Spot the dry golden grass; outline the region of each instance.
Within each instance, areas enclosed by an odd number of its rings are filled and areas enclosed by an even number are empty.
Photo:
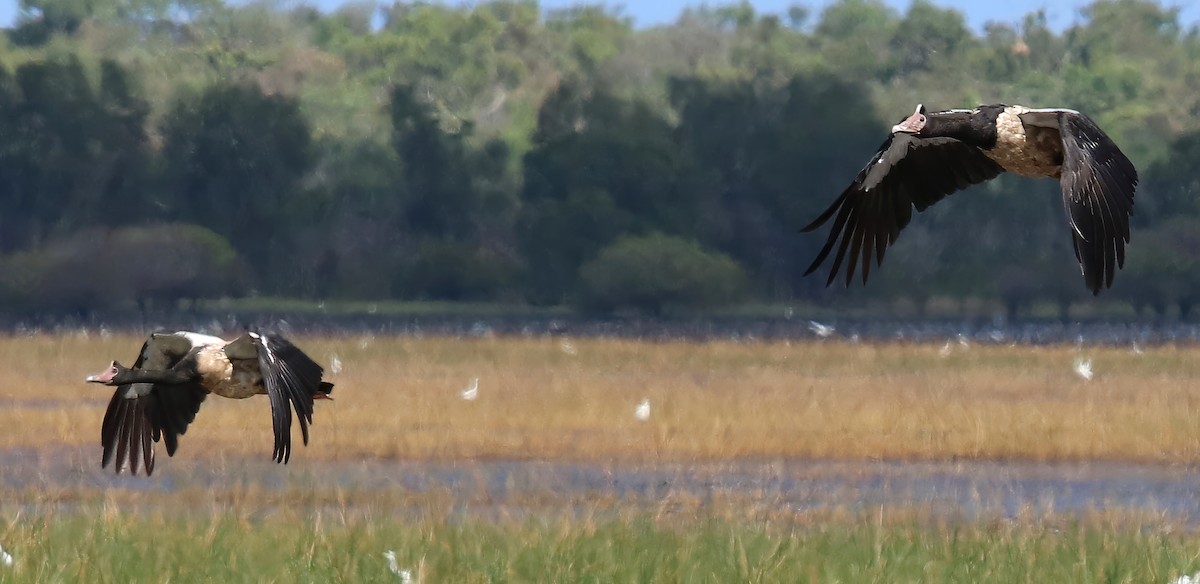
[[[1200,350],[1166,345],[1136,355],[1124,348],[974,347],[941,357],[939,344],[899,344],[676,342],[572,339],[576,354],[564,352],[560,339],[486,338],[295,338],[296,343],[324,364],[336,353],[345,369],[334,377],[336,402],[318,402],[311,445],[294,453],[305,458],[479,459],[484,458],[645,461],[785,457],[928,459],[954,458],[1109,459],[1176,462],[1200,460]],[[7,373],[0,394],[0,448],[96,444],[109,389],[83,383],[84,375],[102,369],[112,357],[129,364],[143,340],[135,336],[93,337],[44,336],[0,338],[0,367]],[[270,456],[269,403],[259,396],[242,402],[211,397],[181,443],[181,457]],[[1092,357],[1097,377],[1088,383],[1072,373],[1072,360],[1080,354]],[[479,399],[466,403],[458,393],[474,377],[480,377]],[[639,423],[632,413],[642,397],[652,402],[651,420]]]

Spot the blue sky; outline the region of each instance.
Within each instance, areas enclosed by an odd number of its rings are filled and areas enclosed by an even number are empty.
[[[957,8],[966,14],[969,23],[977,32],[988,20],[997,20],[1005,22],[1017,22],[1023,15],[1041,8],[1045,8],[1051,26],[1059,30],[1066,28],[1079,19],[1079,8],[1090,2],[1079,0],[973,0],[954,2],[934,0],[935,4]],[[623,5],[625,14],[632,17],[639,26],[668,23],[672,22],[684,6],[700,4],[693,0],[666,0],[644,1],[631,0],[627,2],[606,2],[612,5]],[[799,4],[810,7],[815,15],[831,0],[750,0],[760,13],[785,13],[790,4]],[[1189,5],[1181,12],[1181,20],[1188,27],[1200,21],[1200,3],[1193,0],[1169,1],[1165,4],[1174,6]],[[0,27],[10,27],[17,17],[19,0],[0,0]],[[578,4],[578,0],[541,0],[541,5],[545,8],[563,7]],[[343,0],[311,0],[307,2],[326,10],[336,8]],[[906,10],[911,0],[884,0],[901,12]],[[298,3],[294,0],[289,0],[285,3]]]

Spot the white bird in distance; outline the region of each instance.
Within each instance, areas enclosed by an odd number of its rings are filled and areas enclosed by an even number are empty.
[[[647,421],[650,416],[650,401],[647,399],[643,399],[638,405],[635,410],[635,417],[640,421]]]
[[[1074,363],[1074,371],[1080,378],[1086,381],[1089,381],[1095,376],[1092,367],[1092,363],[1090,358],[1077,358]]]
[[[814,334],[821,338],[826,338],[834,334],[836,329],[832,326],[820,323],[814,320],[810,320],[808,327]]]
[[[1191,576],[1185,575],[1181,576],[1177,579],[1171,582],[1170,584],[1200,584],[1200,573]]]
[[[399,577],[402,584],[412,584],[413,580],[411,571],[407,569],[400,569],[397,563],[395,552],[392,550],[386,550],[383,554],[388,563],[389,570],[394,574]]]
[[[563,352],[568,355],[577,355],[578,351],[574,344],[569,340],[563,339],[560,344],[560,347]]]
[[[479,378],[472,378],[471,384],[468,387],[461,390],[460,395],[463,400],[470,401],[474,401],[478,395],[478,386]]]

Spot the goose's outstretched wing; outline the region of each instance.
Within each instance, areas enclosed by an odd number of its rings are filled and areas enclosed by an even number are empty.
[[[102,468],[116,461],[114,470],[118,473],[127,466],[132,474],[137,475],[140,460],[144,462],[145,474],[150,476],[154,469],[154,447],[152,442],[164,441],[169,455],[173,455],[178,446],[178,437],[186,432],[187,427],[194,419],[208,393],[197,384],[181,385],[159,385],[136,383],[118,387],[111,400],[103,420],[101,441],[103,449]]]
[[[825,244],[805,273],[811,275],[837,248],[826,284],[832,284],[846,260],[845,281],[849,286],[861,258],[861,279],[866,284],[873,258],[877,265],[881,264],[887,248],[895,242],[901,230],[910,222],[914,207],[919,213],[954,192],[991,179],[1005,171],[976,147],[950,138],[919,138],[904,132],[892,134],[881,146],[878,152],[830,207],[801,231],[813,231],[833,218],[833,226]]]
[[[173,455],[178,446],[178,436],[183,435],[208,393],[197,384],[161,386],[147,383],[135,383],[118,386],[111,399],[104,417],[101,430],[102,469],[115,461],[114,471],[119,474],[126,467],[134,475],[138,474],[139,465],[143,465],[147,476],[153,473],[155,456],[153,442],[165,441],[168,455]],[[153,333],[144,343],[132,369],[166,370],[175,366],[192,348],[192,342],[176,333]]]
[[[302,432],[303,441],[306,446],[310,437],[308,427],[312,422],[313,396],[319,393],[327,393],[331,386],[322,382],[323,368],[285,338],[275,335],[250,332],[233,343],[249,341],[256,351],[264,384],[271,404],[274,434],[274,444],[273,459],[279,463],[286,463],[290,458],[292,412],[294,408]]]
[[[1124,265],[1125,246],[1130,240],[1130,222],[1138,176],[1135,167],[1108,136],[1087,116],[1074,110],[1060,109],[1029,110],[1021,116],[1023,124],[1057,128],[1062,139],[1063,153],[1061,184],[1064,206],[1072,233],[1073,247],[1087,286],[1095,295],[1104,287],[1111,287],[1116,270]]]

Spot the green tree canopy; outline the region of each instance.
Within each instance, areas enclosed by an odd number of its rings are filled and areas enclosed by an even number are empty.
[[[302,203],[307,194],[303,181],[313,165],[310,129],[294,98],[264,94],[256,87],[242,83],[215,85],[198,95],[180,99],[163,123],[164,187],[158,200],[167,218],[193,221],[225,237],[255,265],[265,269],[273,259],[290,257],[288,248],[296,235],[291,228],[303,219],[293,213],[310,207]],[[291,271],[281,266],[278,272],[268,270],[270,274],[282,276]]]

